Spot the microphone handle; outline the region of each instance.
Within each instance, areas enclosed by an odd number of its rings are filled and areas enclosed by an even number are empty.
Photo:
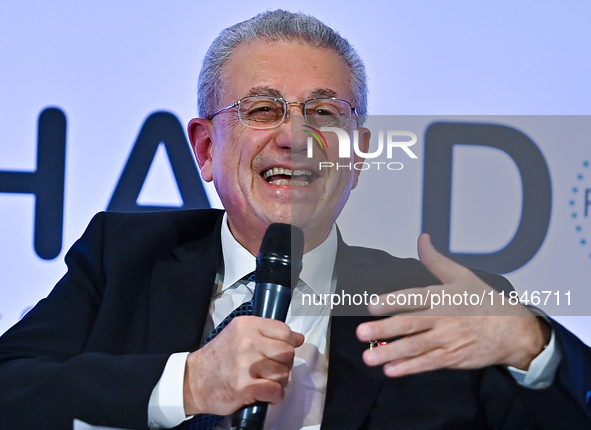
[[[268,403],[262,402],[255,402],[255,403],[240,409],[233,414],[231,426],[231,430],[262,430],[266,416]]]
[[[291,288],[278,284],[262,282],[257,282],[255,288],[253,300],[253,315],[268,318],[285,321],[291,299]],[[253,404],[242,408],[233,414],[231,428],[234,430],[262,430],[266,416],[268,404],[264,402],[256,402]]]
[[[253,315],[282,321],[286,320],[288,310],[291,299],[291,289],[290,287],[278,284],[263,282],[257,282],[255,288],[253,300]]]

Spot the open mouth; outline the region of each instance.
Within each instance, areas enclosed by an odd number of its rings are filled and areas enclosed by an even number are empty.
[[[292,169],[280,167],[274,167],[263,172],[262,175],[265,180],[270,184],[277,185],[297,187],[309,185],[317,177],[311,170],[303,169],[296,169],[292,171]]]

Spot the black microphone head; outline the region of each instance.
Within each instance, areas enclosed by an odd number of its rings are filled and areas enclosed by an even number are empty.
[[[257,265],[255,275],[256,282],[265,282],[288,286],[292,286],[292,278],[297,282],[302,266],[302,261],[304,246],[304,235],[302,230],[298,227],[287,224],[275,223],[268,227],[263,238],[259,253],[257,257]]]

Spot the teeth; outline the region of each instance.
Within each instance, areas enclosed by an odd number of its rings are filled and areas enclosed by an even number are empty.
[[[309,170],[293,170],[293,174],[291,169],[280,167],[275,167],[268,170],[262,176],[266,179],[274,175],[300,176],[309,176],[313,173]],[[278,181],[273,181],[274,184]],[[303,180],[298,182],[304,182]]]
[[[296,187],[305,186],[309,184],[309,181],[297,180],[296,180],[277,179],[270,182],[271,184],[276,185],[287,186]]]

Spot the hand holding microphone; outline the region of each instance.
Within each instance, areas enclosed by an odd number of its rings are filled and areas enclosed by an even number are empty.
[[[256,283],[253,300],[253,314],[261,317],[285,321],[291,299],[292,287],[296,286],[302,267],[302,260],[304,244],[304,238],[303,231],[297,227],[286,224],[274,223],[269,226],[264,236],[258,256],[255,274]],[[268,404],[263,402],[257,402],[235,412],[232,421],[232,429],[241,430],[259,430],[263,428]]]
[[[189,355],[185,371],[185,385],[184,389],[185,411],[187,415],[204,414],[230,415],[239,408],[258,400],[274,403],[282,401],[293,360],[294,349],[302,344],[303,336],[290,330],[283,322],[249,316],[237,317],[209,343]],[[287,289],[291,295],[291,280],[297,283],[303,251],[303,232],[294,232],[293,246],[301,250],[291,252],[292,226],[269,228],[259,254],[255,279],[258,284],[271,284],[255,290],[255,310],[260,316],[286,314],[289,304],[283,293]],[[261,429],[265,418],[263,413],[262,420],[259,424]],[[248,429],[260,427],[242,427],[237,428]],[[262,302],[264,310],[259,310]]]

